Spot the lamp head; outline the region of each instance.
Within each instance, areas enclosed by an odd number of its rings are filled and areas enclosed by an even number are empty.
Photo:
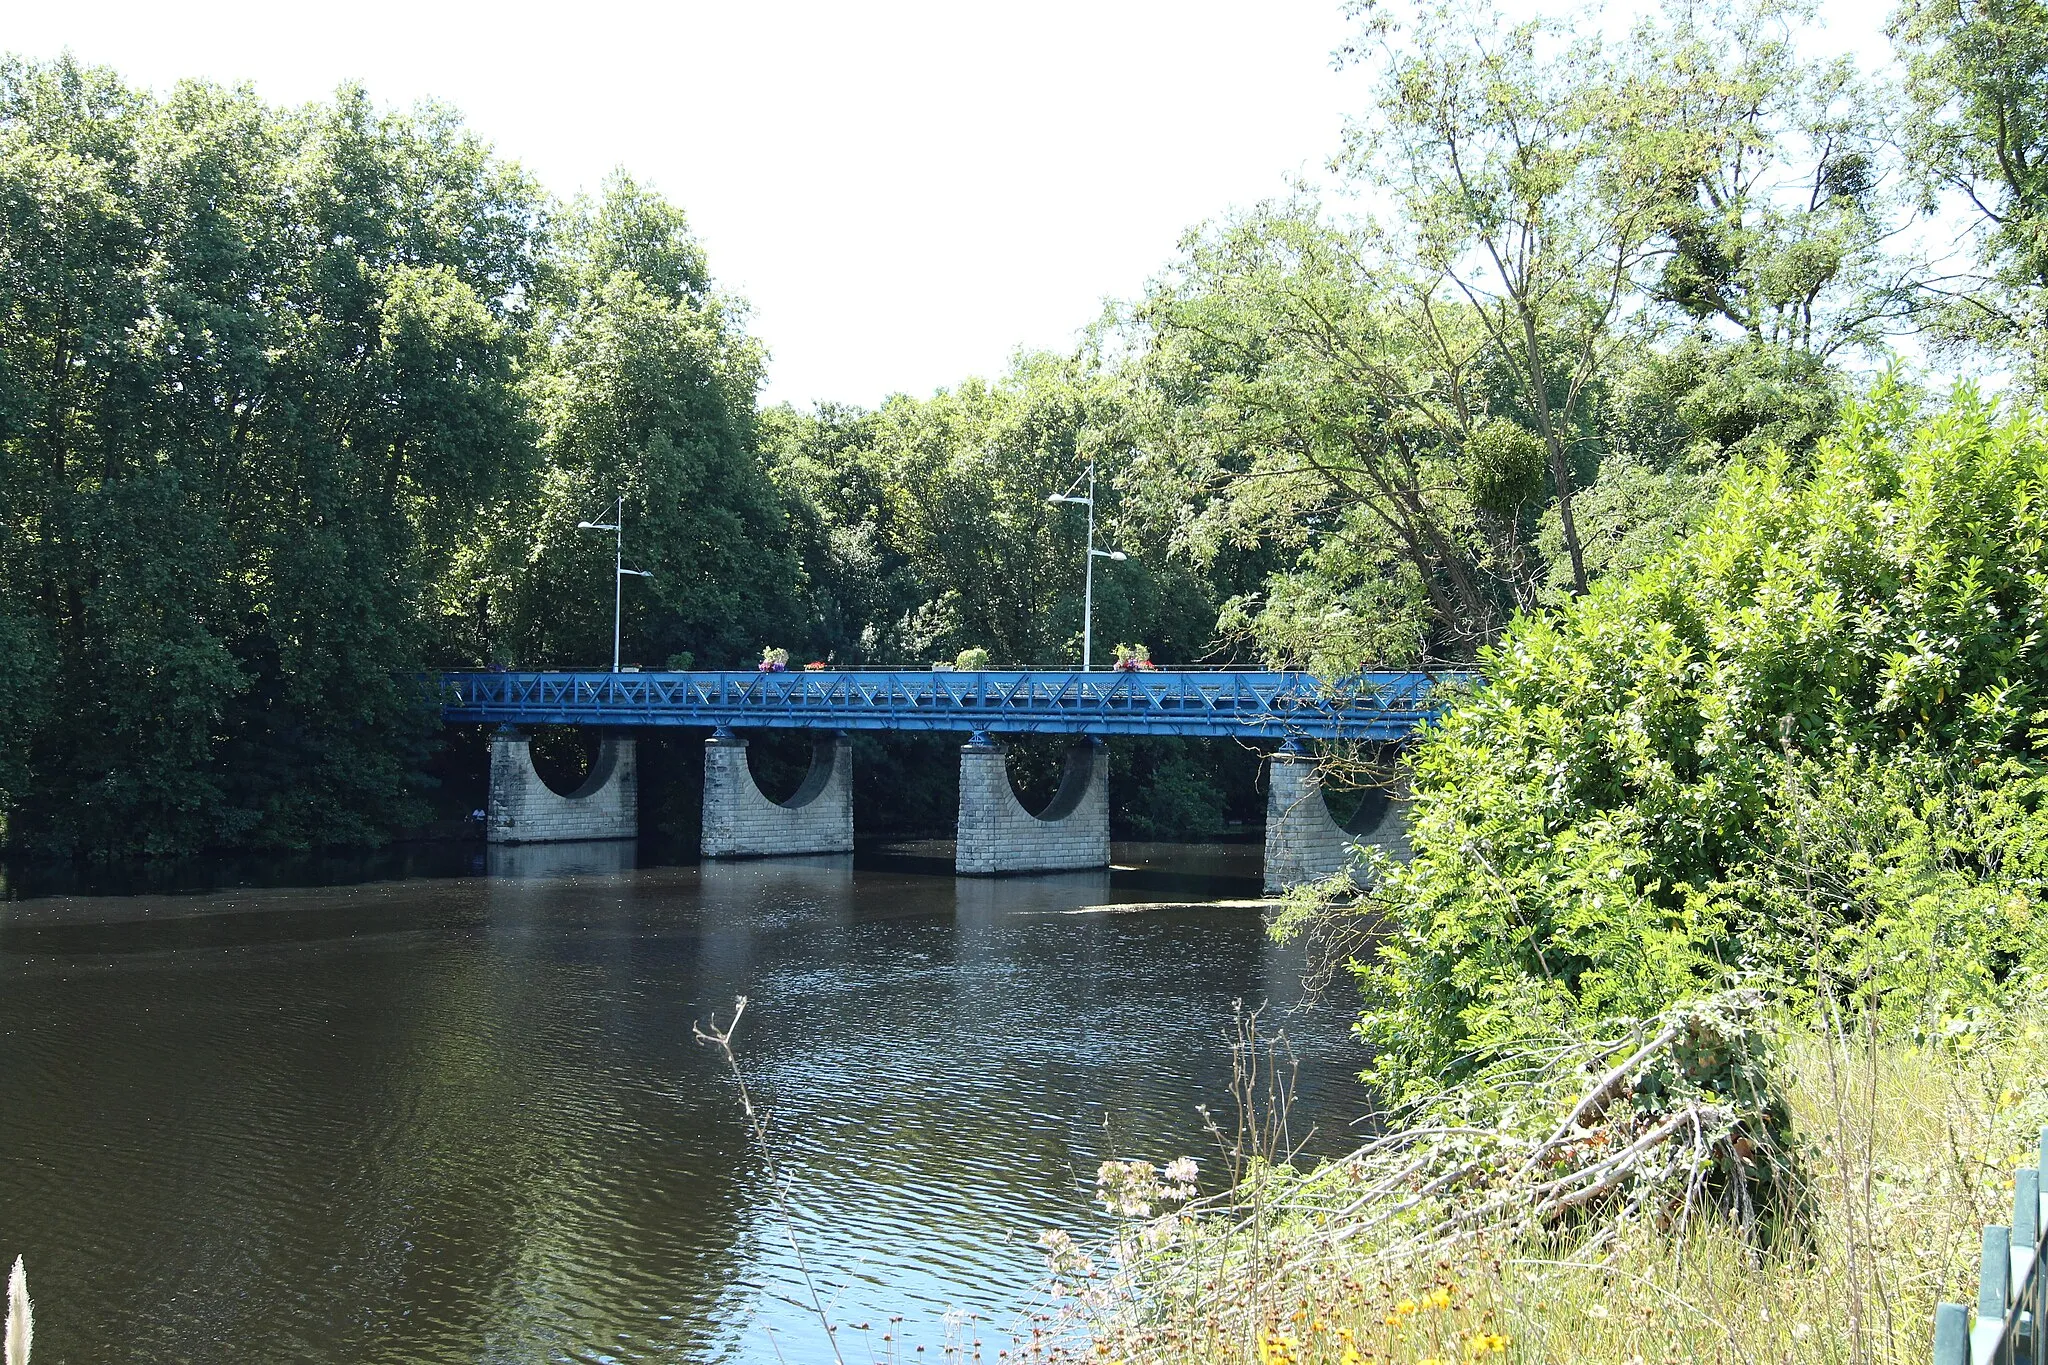
[[[1118,551],[1110,551],[1108,557],[1114,561],[1121,562],[1126,560],[1127,556],[1124,552]]]

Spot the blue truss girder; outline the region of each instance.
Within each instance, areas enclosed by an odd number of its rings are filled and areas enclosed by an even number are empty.
[[[443,719],[450,723],[602,725],[1223,737],[1285,742],[1291,740],[1402,741],[1439,713],[1438,688],[1470,683],[1472,674],[1374,671],[1330,683],[1304,672],[1163,669],[1155,671],[864,671],[582,673],[578,672],[459,672],[440,675]]]

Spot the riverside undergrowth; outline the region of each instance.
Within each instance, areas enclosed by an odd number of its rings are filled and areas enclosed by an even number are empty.
[[[1480,661],[1484,678],[1408,756],[1413,858],[1295,895],[1274,927],[1317,935],[1362,987],[1369,1076],[1396,1118],[1384,1139],[1314,1171],[1257,1163],[1216,1202],[1119,1241],[1118,1272],[1083,1299],[1093,1353],[1134,1360],[1441,1361],[1503,1355],[1532,1360],[1900,1360],[1924,1357],[1936,1297],[1967,1297],[1980,1228],[2009,1206],[2008,1171],[2027,1160],[2043,1119],[2048,838],[2048,423],[1961,392],[1937,410],[1886,382],[1799,468],[1782,456],[1734,466],[1712,515],[1663,555],[1556,611],[1522,616]]]
[[[1071,1320],[1086,1340],[1032,1353],[1043,1359],[1417,1365],[1477,1360],[1586,1362],[1725,1361],[1903,1362],[1925,1359],[1934,1302],[1971,1296],[1980,1229],[2010,1211],[2012,1168],[2028,1163],[2048,1109],[2048,1001],[2032,999],[1993,1030],[1921,1042],[1829,1010],[1803,1018],[1744,1018],[1754,1003],[1725,999],[1713,1007],[1749,1041],[1685,1030],[1701,1006],[1678,1009],[1654,1025],[1653,1039],[1681,1022],[1678,1047],[1623,1049],[1607,1073],[1586,1068],[1581,1103],[1618,1069],[1607,1112],[1510,1113],[1495,1099],[1450,1091],[1356,1154],[1306,1170],[1255,1166],[1226,1194],[1162,1216],[1130,1220],[1120,1262],[1071,1298]],[[1559,1175],[1614,1170],[1620,1135],[1641,1139],[1678,1113],[1697,1114],[1703,1127],[1648,1147],[1600,1199],[1557,1208]],[[1746,1168],[1754,1208],[1778,1200],[1775,1223],[1742,1218],[1728,1163]],[[1512,1103],[1529,1103],[1573,1068],[1538,1059]],[[1771,1119],[1774,1147],[1747,1149],[1738,1114]],[[1670,1068],[1704,1060],[1699,1041],[1730,1052],[1688,1080]],[[1446,1120],[1462,1105],[1491,1120],[1462,1127]]]

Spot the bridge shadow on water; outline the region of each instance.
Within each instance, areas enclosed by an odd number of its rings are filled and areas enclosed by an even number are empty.
[[[454,929],[473,915],[453,908],[463,897],[433,894],[433,886],[475,880],[547,881],[618,877],[659,869],[697,867],[706,885],[745,882],[772,889],[779,881],[762,870],[765,862],[792,868],[819,867],[953,881],[953,843],[949,840],[863,840],[853,855],[707,863],[661,839],[504,845],[449,840],[368,851],[179,859],[108,865],[12,865],[0,880],[0,953],[116,953],[297,943],[388,933],[419,932],[427,922]],[[1062,876],[1087,880],[1097,899],[1205,902],[1259,896],[1261,846],[1252,840],[1203,844],[1116,843],[1110,869]],[[425,901],[447,904],[444,916],[423,917],[413,899],[372,894],[373,887],[417,884]],[[964,890],[976,884],[1037,884],[1047,878],[1030,875],[959,879],[964,902],[988,897]]]

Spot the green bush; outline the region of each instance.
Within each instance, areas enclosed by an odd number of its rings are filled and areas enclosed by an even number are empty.
[[[1959,1033],[2044,951],[2036,931],[2048,828],[2039,817],[2043,622],[2048,619],[2048,426],[1963,393],[1930,417],[1888,383],[1820,446],[1804,479],[1783,458],[1735,466],[1707,522],[1661,557],[1555,612],[1522,617],[1482,662],[1486,680],[1412,754],[1414,862],[1387,875],[1369,905],[1386,937],[1359,972],[1368,1001],[1360,1032],[1379,1049],[1379,1079],[1401,1094],[1468,1071],[1562,1025],[1648,1014],[1741,977],[1799,996],[1828,975],[1925,1028]]]

